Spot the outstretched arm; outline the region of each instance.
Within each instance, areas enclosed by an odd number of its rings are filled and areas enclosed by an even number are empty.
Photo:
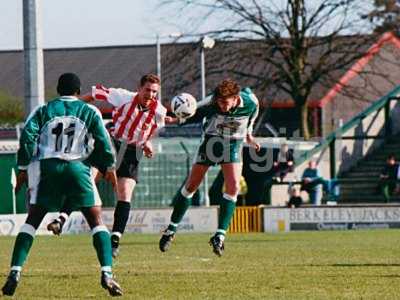
[[[90,103],[94,101],[95,100],[93,96],[90,94],[84,94],[86,95],[81,95],[79,98],[84,101],[88,103]]]

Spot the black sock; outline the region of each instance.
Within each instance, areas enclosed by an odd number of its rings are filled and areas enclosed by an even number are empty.
[[[114,222],[112,230],[112,232],[118,232],[123,235],[128,220],[131,206],[129,202],[122,201],[118,201],[114,212]]]

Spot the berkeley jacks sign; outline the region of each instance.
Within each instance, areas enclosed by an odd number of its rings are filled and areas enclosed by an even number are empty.
[[[400,228],[400,205],[380,206],[329,206],[293,208],[264,208],[264,230],[270,232],[279,231],[302,230],[342,230],[353,229],[376,228]]]

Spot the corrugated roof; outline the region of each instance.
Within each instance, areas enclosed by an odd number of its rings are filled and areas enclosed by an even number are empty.
[[[140,78],[145,73],[156,73],[156,45],[127,46],[56,49],[48,49],[44,50],[46,98],[56,95],[55,89],[57,80],[60,74],[66,72],[75,72],[81,77],[84,93],[88,92],[90,86],[100,82],[109,87],[120,87],[132,90],[135,89]],[[286,101],[292,99],[287,93],[277,87],[272,83],[267,86],[260,84],[260,79],[268,76],[275,71],[271,65],[266,64],[262,57],[267,52],[271,52],[271,46],[264,41],[235,42],[217,42],[213,50],[206,50],[206,65],[207,85],[208,89],[214,88],[217,82],[227,76],[236,77],[243,86],[253,86],[259,98],[269,101]],[[163,98],[170,98],[179,91],[186,91],[199,98],[200,92],[200,54],[198,45],[194,43],[185,43],[181,44],[165,44],[161,45]],[[0,89],[20,98],[24,96],[24,86],[23,51],[0,51]],[[345,67],[339,68],[333,72],[319,77],[311,92],[309,99],[319,101],[332,87],[351,67],[355,60],[349,60]],[[351,48],[357,46],[358,51],[366,51],[372,44],[373,40],[365,38],[362,44],[363,37],[342,37],[348,40],[349,48],[345,51],[352,52]],[[340,53],[333,51],[326,59],[326,64],[333,64],[345,55],[342,48]],[[316,64],[315,59],[325,46],[321,44],[310,51],[309,64]],[[242,51],[253,51],[251,58],[243,58]],[[258,78],[246,78],[241,76],[246,73],[256,74]]]

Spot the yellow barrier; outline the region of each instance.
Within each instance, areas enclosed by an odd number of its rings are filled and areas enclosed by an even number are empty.
[[[239,233],[258,232],[262,232],[262,211],[261,207],[253,206],[245,206],[241,207],[236,207],[236,209],[233,217],[228,231],[231,233]]]

